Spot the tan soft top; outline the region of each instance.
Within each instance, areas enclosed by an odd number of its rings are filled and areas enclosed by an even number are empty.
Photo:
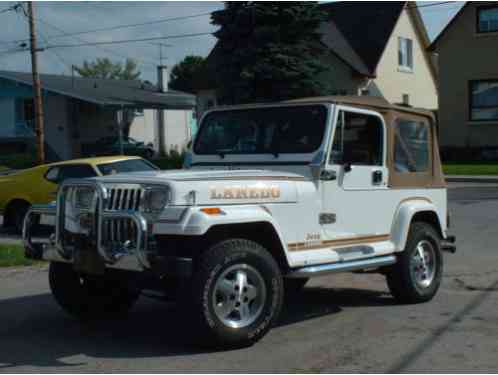
[[[381,97],[367,96],[324,96],[320,97],[316,97],[302,98],[293,100],[285,101],[285,103],[327,103],[340,104],[363,108],[371,108],[381,112],[390,111],[395,111],[427,117],[434,121],[434,115],[432,111],[425,109],[399,105],[395,105],[390,103],[385,99]]]
[[[325,103],[340,104],[358,108],[375,110],[381,114],[384,118],[387,129],[388,141],[388,148],[387,163],[389,170],[389,186],[393,188],[409,188],[424,187],[441,188],[446,186],[445,180],[441,165],[434,114],[429,110],[398,105],[393,105],[383,98],[379,97],[365,96],[328,96],[324,97],[314,97],[299,99],[288,101],[285,103],[298,104]],[[431,168],[426,172],[408,173],[399,173],[394,167],[394,146],[396,142],[396,129],[395,124],[399,118],[424,122],[430,126],[430,142],[432,146],[430,158],[430,164]]]
[[[334,104],[345,105],[362,109],[369,109],[377,112],[383,116],[386,125],[388,150],[387,159],[387,165],[389,169],[389,187],[394,188],[440,188],[447,187],[442,169],[438,144],[435,117],[432,111],[424,109],[392,104],[382,97],[364,96],[322,96],[296,99],[277,103],[250,104],[222,107],[218,107],[214,110],[231,110],[266,107],[271,107],[280,104]],[[396,139],[396,124],[399,119],[412,120],[425,123],[430,127],[430,137],[429,141],[432,147],[430,155],[430,167],[428,171],[424,172],[397,172],[394,165],[394,159]]]

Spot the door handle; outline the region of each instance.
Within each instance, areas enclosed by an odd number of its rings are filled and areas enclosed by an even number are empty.
[[[383,179],[382,171],[378,170],[377,170],[373,172],[372,177],[372,184],[375,185],[379,185],[382,183]]]

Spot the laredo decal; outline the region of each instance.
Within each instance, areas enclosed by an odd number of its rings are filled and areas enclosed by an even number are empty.
[[[212,187],[210,189],[210,199],[216,200],[223,199],[266,199],[270,198],[275,199],[280,197],[280,187],[273,185],[275,186],[234,186],[222,188]]]

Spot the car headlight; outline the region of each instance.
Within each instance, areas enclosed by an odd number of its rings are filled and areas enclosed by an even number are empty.
[[[153,187],[146,189],[143,205],[144,211],[147,212],[157,213],[162,212],[170,200],[170,190],[165,187]]]
[[[95,192],[93,188],[87,187],[77,187],[73,194],[73,207],[80,209],[91,209],[93,201],[95,196]]]

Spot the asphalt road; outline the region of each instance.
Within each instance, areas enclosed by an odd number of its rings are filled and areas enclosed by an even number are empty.
[[[445,274],[442,287],[433,302],[417,305],[396,305],[387,291],[384,279],[377,275],[338,275],[313,280],[300,296],[286,302],[285,311],[279,325],[260,342],[251,348],[233,351],[199,351],[195,345],[195,337],[187,337],[183,328],[189,324],[175,306],[142,298],[126,320],[89,326],[82,325],[65,315],[54,302],[49,292],[46,269],[30,268],[0,271],[0,371],[71,372],[151,371],[200,372],[274,372],[389,372],[438,371],[453,372],[498,371],[498,233],[498,186],[483,187],[452,188],[449,193],[453,232],[458,236],[458,253],[445,255]]]

